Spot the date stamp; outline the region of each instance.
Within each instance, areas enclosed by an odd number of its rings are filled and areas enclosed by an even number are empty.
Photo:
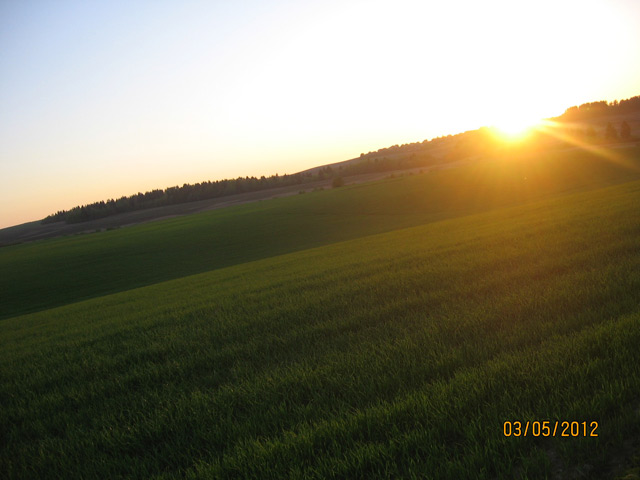
[[[529,436],[538,437],[598,437],[598,428],[599,426],[597,421],[586,422],[570,421],[528,421],[524,422],[516,421],[505,421],[503,425],[503,433],[505,437],[525,437]]]

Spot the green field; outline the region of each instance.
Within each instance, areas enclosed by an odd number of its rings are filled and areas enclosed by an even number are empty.
[[[613,478],[632,471],[640,446],[640,149],[612,151],[614,162],[576,150],[529,157],[485,160],[451,169],[274,200],[116,230],[0,248],[0,477],[18,478]],[[504,421],[598,422],[597,437],[504,436]]]

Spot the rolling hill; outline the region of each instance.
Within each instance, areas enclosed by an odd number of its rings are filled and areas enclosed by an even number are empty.
[[[640,148],[604,149],[605,157],[580,150],[506,155],[436,171],[238,206],[109,231],[40,241],[0,248],[0,403],[0,470],[10,478],[609,478],[628,472],[640,447],[640,350]]]

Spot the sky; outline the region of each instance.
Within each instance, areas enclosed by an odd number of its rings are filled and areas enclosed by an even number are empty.
[[[561,114],[567,107],[591,101],[622,99],[640,95],[640,3],[636,0],[561,0],[333,1],[244,0],[224,1],[78,1],[0,0],[0,228],[35,220],[58,210],[159,188],[216,179],[291,173],[319,165],[348,159],[379,148],[453,134],[483,126],[525,122]]]

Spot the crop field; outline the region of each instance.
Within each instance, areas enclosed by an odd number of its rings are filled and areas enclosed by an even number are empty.
[[[446,170],[256,203],[105,232],[48,240],[0,248],[0,478],[276,478],[614,478],[634,474],[640,446],[640,148],[611,151],[608,159],[578,151],[485,160]],[[547,421],[555,435],[524,427]],[[562,429],[562,422],[578,422],[581,430]],[[515,435],[515,422],[522,422],[522,434]]]
[[[109,231],[59,238],[0,248],[0,291],[4,292],[0,305],[0,319],[211,270],[342,241],[527,202],[546,197],[599,187],[640,178],[640,147],[612,153],[615,161],[604,160],[599,156],[579,151],[554,153],[511,159],[477,162],[454,169],[387,180],[380,182],[271,200]]]

